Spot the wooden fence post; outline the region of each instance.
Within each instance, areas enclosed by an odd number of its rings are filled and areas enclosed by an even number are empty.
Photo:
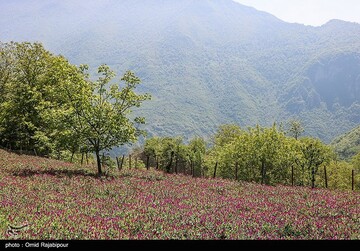
[[[84,152],[82,152],[81,163],[82,166],[83,164],[84,156]]]
[[[117,166],[119,171],[121,170],[120,167],[119,159],[116,155]]]
[[[147,156],[146,165],[146,169],[149,170],[149,160],[150,156],[148,154]]]
[[[104,168],[105,165],[105,156],[103,152],[102,156],[101,163]]]
[[[214,168],[213,178],[216,178],[216,174],[218,163],[217,161]]]
[[[235,179],[237,182],[238,178],[238,162],[236,162],[235,167]]]
[[[326,166],[324,166],[324,170],[325,182],[325,188],[328,188],[328,182],[327,177]]]
[[[175,168],[175,173],[178,174],[178,157],[176,154]]]
[[[354,179],[355,175],[355,171],[353,169],[352,172],[352,191],[354,191],[355,187],[355,177]]]
[[[120,165],[120,169],[119,169],[121,172],[125,158],[125,155],[122,155],[122,159]]]

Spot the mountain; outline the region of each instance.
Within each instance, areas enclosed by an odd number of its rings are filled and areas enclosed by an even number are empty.
[[[139,91],[152,93],[153,100],[146,103],[136,113],[147,117],[146,129],[150,135],[182,135],[186,139],[195,135],[208,136],[215,132],[220,124],[237,123],[244,127],[258,123],[264,125],[296,118],[302,121],[307,135],[318,137],[326,142],[360,124],[360,24],[333,20],[320,27],[316,27],[287,23],[270,14],[227,0],[76,0],[50,0],[46,1],[32,0],[0,1],[0,41],[40,41],[52,52],[66,56],[74,64],[89,64],[94,73],[97,66],[105,62],[120,75],[130,68],[142,79],[143,84]]]
[[[360,126],[358,126],[347,132],[335,138],[331,143],[331,144],[334,148],[336,152],[341,159],[346,159],[348,160],[360,152]]]

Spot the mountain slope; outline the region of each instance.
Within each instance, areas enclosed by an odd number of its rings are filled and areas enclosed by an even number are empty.
[[[286,23],[267,13],[227,0],[182,0],[174,1],[156,0],[56,1],[17,0],[0,2],[0,26],[5,27],[0,34],[0,41],[42,41],[49,50],[65,55],[74,64],[88,63],[94,70],[99,64],[106,63],[120,74],[131,68],[143,81],[142,91],[150,92],[154,98],[137,111],[147,117],[149,135],[183,135],[186,139],[196,135],[207,136],[214,132],[221,123],[238,123],[244,127],[258,123],[266,125],[296,117],[302,120],[307,134],[318,137],[328,142],[334,137],[351,129],[360,123],[360,57],[360,24],[333,20],[320,27],[315,27]]]
[[[358,153],[360,152],[360,126],[359,126],[355,128],[354,128],[350,131],[346,133],[335,138],[331,143],[338,155],[342,159],[349,159],[354,156]]]

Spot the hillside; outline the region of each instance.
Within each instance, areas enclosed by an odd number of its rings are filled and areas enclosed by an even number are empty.
[[[109,177],[95,178],[95,167],[80,167],[72,164],[54,160],[15,154],[0,150],[0,239],[12,240],[16,239],[35,240],[98,240],[103,239],[126,240],[133,239],[140,240],[151,239],[208,240],[231,239],[238,240],[265,239],[269,240],[286,239],[328,240],[333,239],[360,239],[358,220],[360,216],[356,206],[359,199],[359,192],[343,192],[330,190],[280,186],[273,187],[221,179],[205,179],[182,175],[166,174],[154,170],[124,169],[120,172],[115,171]],[[9,229],[8,226],[24,226],[21,230]]]
[[[334,139],[331,143],[331,144],[335,149],[336,152],[341,159],[346,159],[348,160],[355,155],[360,152],[360,126],[354,128],[350,131]]]
[[[320,27],[314,27],[287,23],[267,13],[227,0],[187,0],[171,1],[157,0],[55,1],[21,1],[0,1],[0,25],[2,29],[0,41],[42,41],[48,50],[65,55],[74,64],[88,63],[94,71],[99,64],[107,63],[120,75],[130,68],[141,78],[144,84],[141,91],[152,93],[154,99],[136,112],[147,117],[149,135],[181,135],[188,139],[195,135],[209,136],[222,124],[237,123],[244,127],[256,124],[270,125],[275,121],[284,121],[294,117],[302,119],[306,134],[320,138],[328,143],[335,137],[360,124],[360,25],[339,20],[333,20]]]

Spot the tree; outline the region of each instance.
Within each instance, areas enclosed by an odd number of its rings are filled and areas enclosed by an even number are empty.
[[[157,170],[159,167],[159,158],[161,154],[161,146],[162,148],[161,142],[161,138],[157,137],[152,137],[154,138],[150,138],[146,139],[144,146],[144,153],[148,158],[152,157],[155,161],[156,167]]]
[[[231,163],[232,157],[230,156],[232,151],[230,146],[239,136],[243,134],[243,132],[239,126],[235,124],[228,124],[224,125],[221,125],[218,129],[212,140],[212,146],[209,150],[209,152],[206,158],[206,166],[209,166],[208,176],[213,176],[215,165],[219,167],[217,171],[220,177],[228,178],[232,177],[231,167]]]
[[[311,187],[314,188],[315,186],[315,177],[317,173],[320,166],[324,163],[328,163],[334,156],[334,154],[330,147],[323,144],[319,139],[309,138],[302,138],[300,148],[303,156],[302,163],[303,166],[308,172],[309,177],[311,181]]]
[[[289,128],[288,133],[297,140],[299,137],[304,131],[304,129],[300,121],[298,120],[291,120],[289,123]]]
[[[226,125],[221,125],[215,135],[213,140],[214,146],[218,147],[222,147],[236,139],[236,137],[240,136],[243,132],[239,126],[235,124],[228,124]]]
[[[37,150],[39,154],[51,153],[58,141],[57,136],[64,134],[64,131],[59,131],[61,123],[58,115],[63,115],[69,111],[64,94],[62,90],[65,84],[75,90],[76,83],[81,82],[82,76],[77,68],[69,63],[63,56],[55,56],[48,51],[39,43],[12,43],[0,44],[0,144],[13,149],[28,150]],[[67,143],[76,141],[76,137],[71,137],[71,141],[67,141]],[[49,127],[56,125],[57,129]]]
[[[165,138],[161,138],[161,146],[162,144],[161,152],[161,156],[162,168],[168,173],[170,173],[178,147],[178,145],[182,145],[182,138],[180,137],[170,138],[172,137],[163,137]]]
[[[75,131],[80,133],[85,142],[89,145],[96,156],[98,175],[102,174],[100,151],[109,150],[116,146],[119,146],[128,143],[135,142],[140,135],[145,133],[135,125],[145,124],[145,118],[141,117],[136,117],[132,120],[128,117],[134,107],[140,107],[143,101],[149,100],[151,98],[149,94],[136,94],[135,90],[141,81],[133,72],[128,71],[123,75],[121,79],[125,84],[121,88],[119,84],[112,84],[108,86],[111,80],[115,77],[115,73],[106,65],[102,65],[97,69],[100,76],[97,81],[92,81],[88,79],[87,66],[81,66],[84,77],[90,88],[90,93],[86,88],[83,93],[67,91],[68,99],[73,111],[73,117],[67,122],[73,127]]]
[[[203,166],[204,157],[206,152],[206,143],[204,139],[199,137],[194,137],[190,142],[188,147],[190,154],[190,158],[193,169],[193,175],[195,175],[195,171],[196,172],[200,173],[200,176],[204,173]]]

